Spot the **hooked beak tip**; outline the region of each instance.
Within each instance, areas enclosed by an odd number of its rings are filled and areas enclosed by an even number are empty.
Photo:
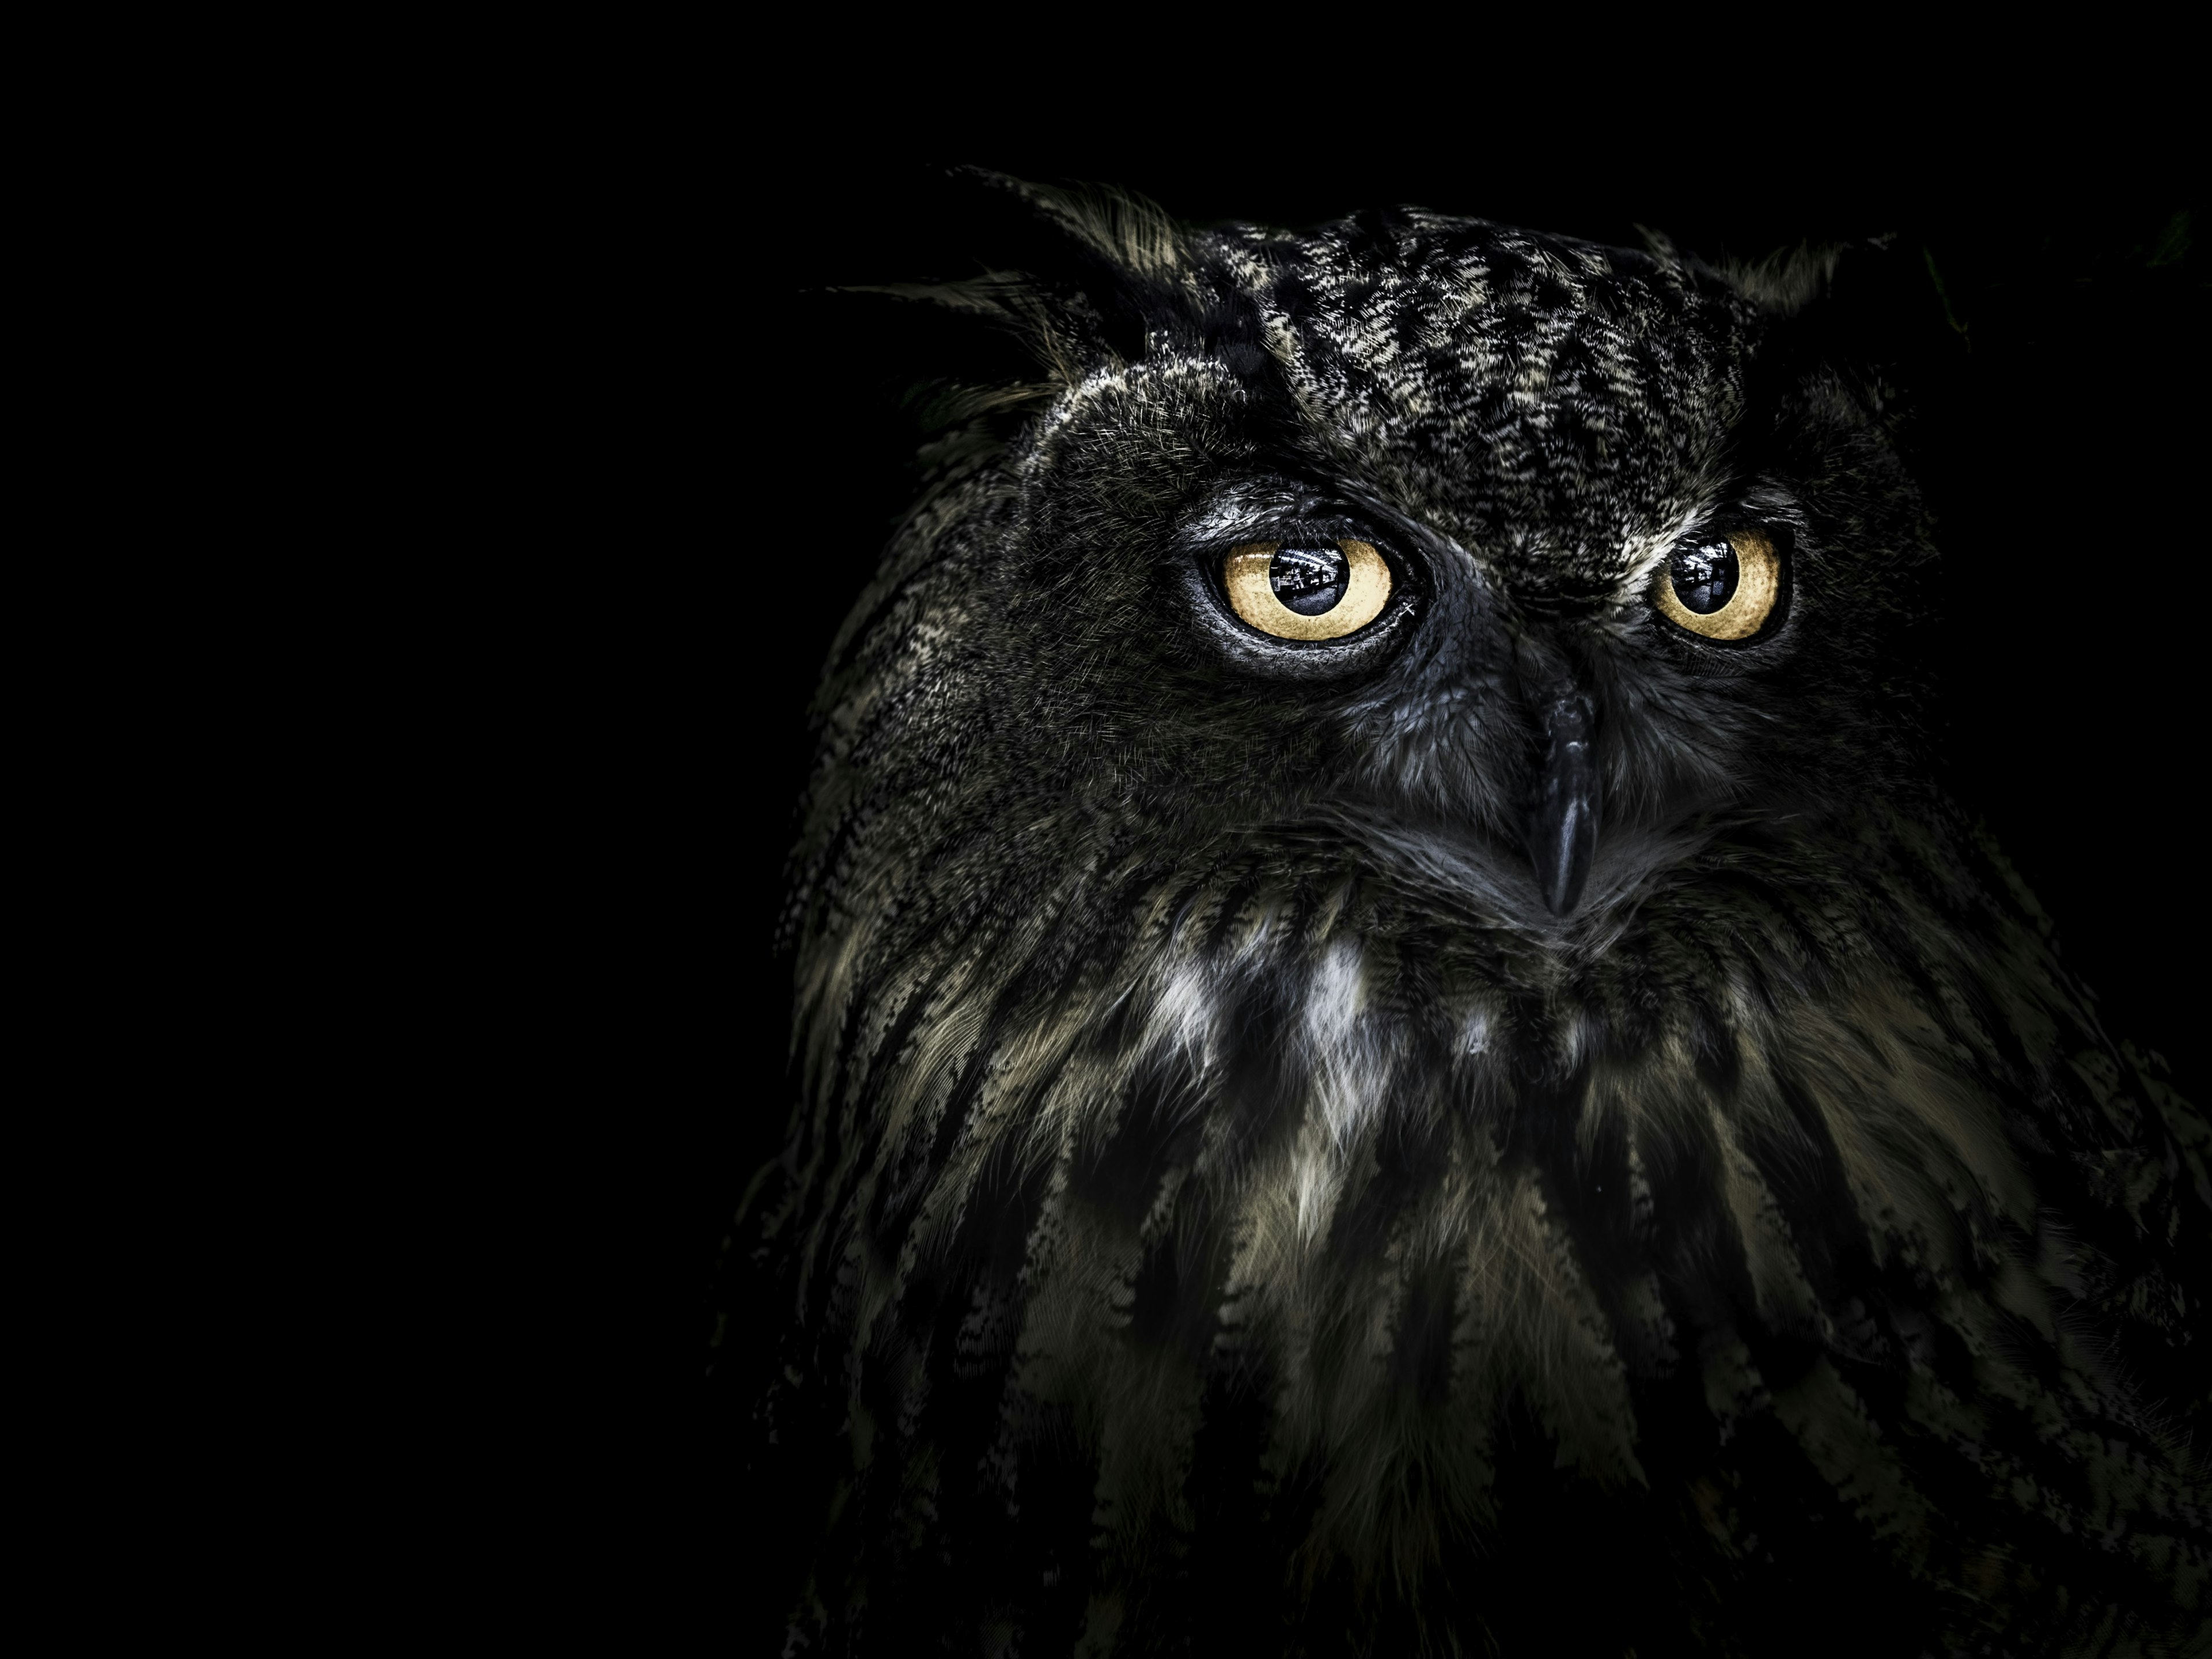
[[[1552,914],[1563,918],[1575,909],[1582,896],[1592,860],[1597,824],[1599,787],[1592,744],[1594,722],[1589,702],[1577,694],[1559,696],[1542,716],[1544,750],[1528,845],[1537,884]]]
[[[1587,799],[1575,799],[1565,803],[1565,811],[1547,828],[1550,830],[1535,859],[1546,902],[1553,915],[1564,917],[1577,908],[1587,879],[1595,829],[1594,814]]]

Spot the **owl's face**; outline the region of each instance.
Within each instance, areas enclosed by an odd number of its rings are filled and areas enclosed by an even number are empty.
[[[998,764],[980,769],[1006,800],[1075,795],[1175,842],[1306,821],[1357,834],[1378,860],[1493,921],[1565,945],[1610,937],[1654,884],[1693,878],[1701,851],[1743,815],[1803,818],[1899,785],[1917,759],[1917,677],[1903,648],[1927,552],[1917,507],[1865,398],[1832,377],[1762,367],[1790,354],[1786,325],[1711,274],[1478,224],[1414,218],[1400,225],[1386,257],[1352,226],[1299,240],[1224,238],[1148,320],[1143,356],[1083,379],[1038,423],[988,534],[970,542],[957,636],[939,645],[993,681]]]

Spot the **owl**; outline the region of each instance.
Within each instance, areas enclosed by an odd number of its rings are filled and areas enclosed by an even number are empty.
[[[1403,210],[1288,234],[1248,226],[1188,232],[1134,198],[975,177],[1024,238],[1021,267],[901,292],[1018,348],[1018,368],[945,392],[924,488],[831,651],[786,923],[795,971],[792,1134],[745,1199],[733,1270],[775,1341],[723,1346],[779,1525],[759,1558],[796,1652],[1018,1654],[2165,1654],[2205,1650],[2209,1535],[2206,1122],[2103,1031],[2032,896],[1939,783],[1924,632],[1936,549],[1893,435],[1894,396],[1851,326],[1848,252],[1739,270]]]

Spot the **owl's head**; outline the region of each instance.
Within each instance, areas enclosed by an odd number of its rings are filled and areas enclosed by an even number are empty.
[[[1661,247],[1638,252],[1412,211],[1363,216],[1293,237],[1243,227],[1182,234],[1139,204],[996,183],[1046,230],[1028,269],[921,293],[1012,331],[1038,366],[1029,384],[972,388],[954,404],[973,418],[943,448],[945,488],[921,509],[927,568],[896,562],[854,627],[878,634],[896,605],[928,623],[894,648],[970,715],[929,722],[942,827],[983,814],[1003,824],[1085,802],[1093,823],[1181,846],[1263,826],[1331,825],[1498,924],[1567,945],[1609,936],[1621,911],[1746,819],[1816,819],[1923,775],[1920,678],[1911,642],[1929,551],[1920,506],[1887,439],[1882,386],[1838,353],[1826,288],[1835,261],[1726,275]],[[831,702],[884,663],[854,635],[833,669]]]

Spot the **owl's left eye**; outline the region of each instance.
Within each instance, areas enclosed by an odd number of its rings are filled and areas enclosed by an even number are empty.
[[[1338,640],[1364,627],[1382,613],[1393,589],[1389,565],[1373,544],[1355,538],[1334,541],[1264,542],[1241,544],[1229,550],[1222,573],[1228,598],[1237,616],[1254,628],[1279,638],[1305,641]]]
[[[1657,576],[1652,591],[1658,610],[1676,625],[1705,638],[1729,641],[1747,641],[1759,633],[1773,613],[1781,592],[1782,563],[1772,537],[1747,529],[1676,548]]]

